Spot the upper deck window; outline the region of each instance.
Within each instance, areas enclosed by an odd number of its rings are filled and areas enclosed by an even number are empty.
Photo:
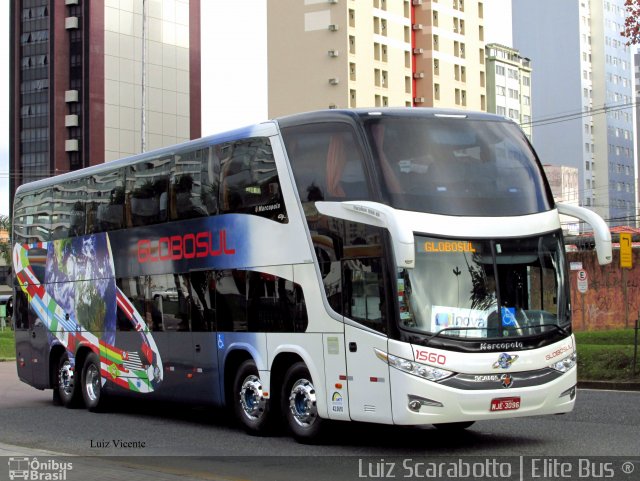
[[[283,134],[299,194],[303,205],[309,202],[319,201],[370,200],[363,164],[363,155],[355,133],[350,124],[335,122],[321,123],[285,128]]]
[[[541,168],[523,133],[510,122],[451,118],[401,118],[379,117],[365,122],[382,180],[382,190],[386,190],[391,205],[399,209],[460,216],[511,216],[532,214],[549,210],[553,203],[545,184]]]

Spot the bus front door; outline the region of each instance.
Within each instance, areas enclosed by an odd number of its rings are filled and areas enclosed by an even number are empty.
[[[343,294],[348,300],[345,304],[345,315],[354,322],[345,321],[345,338],[350,415],[353,420],[382,423],[392,423],[389,366],[376,355],[376,350],[387,352],[388,338],[384,333],[387,319],[386,293],[380,258],[362,258],[343,262]]]

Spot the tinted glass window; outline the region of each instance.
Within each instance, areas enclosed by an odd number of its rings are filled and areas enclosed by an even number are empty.
[[[252,332],[304,332],[308,324],[308,320],[305,302],[301,287],[293,282],[273,275],[253,271],[249,271],[247,275],[248,319],[248,330]]]
[[[59,239],[85,235],[86,231],[86,207],[85,203],[87,197],[86,184],[84,180],[78,180],[63,183],[53,187],[52,239]]]
[[[129,300],[138,312],[144,315],[144,307],[145,295],[144,293],[143,284],[138,282],[137,278],[121,278],[116,281],[117,286]],[[117,308],[116,322],[117,330],[120,331],[132,331],[134,328],[131,322],[121,308]]]
[[[176,274],[172,275],[158,276],[156,279],[156,285],[152,290],[152,296],[162,314],[163,330],[168,331],[189,331],[191,324],[190,320],[191,314],[189,283],[189,276],[186,274],[180,275]]]
[[[218,331],[233,331],[237,332],[248,331],[247,318],[246,271],[234,270],[216,271],[216,308]]]
[[[449,215],[492,216],[510,216],[530,214],[549,210],[553,203],[546,186],[541,167],[522,132],[514,124],[504,121],[484,121],[455,118],[380,118],[367,121],[366,125],[372,148],[376,153],[378,167],[392,206],[401,209]]]
[[[14,233],[14,242],[19,243],[33,243],[46,241],[50,239],[50,218],[52,205],[51,190],[47,189],[43,191],[27,194],[16,198],[12,222]]]
[[[288,128],[283,130],[284,140],[293,171],[300,198],[303,204],[320,200],[365,200],[370,199],[363,166],[363,156],[354,131],[347,123],[327,123]]]
[[[344,263],[344,283],[345,299],[350,300],[345,306],[345,315],[351,319],[365,325],[382,332],[386,332],[386,314],[387,310],[385,288],[381,259],[362,259]]]
[[[190,273],[190,289],[191,311],[191,322],[193,331],[215,331],[215,273],[212,271],[199,271]]]
[[[203,151],[203,156],[201,166],[201,172],[200,176],[201,182],[201,194],[202,202],[209,215],[214,215],[219,213],[219,194],[220,172],[220,159],[216,154],[216,148],[209,148]]]
[[[141,226],[159,223],[167,220],[169,202],[168,195],[169,180],[173,162],[173,157],[164,157],[164,158],[147,161],[129,167],[126,178],[126,199],[129,218],[128,226]]]
[[[253,332],[305,332],[308,324],[308,316],[303,292],[300,286],[292,281],[273,275],[255,271],[235,270],[228,270],[215,272],[216,292],[216,310],[218,327],[218,331]]]
[[[181,153],[176,155],[174,170],[171,177],[170,198],[171,207],[170,212],[170,219],[175,220],[206,216],[209,214],[206,204],[206,193],[202,177],[203,172],[202,164],[207,161],[209,148]],[[205,177],[205,181],[210,180]]]
[[[124,215],[125,193],[124,186],[125,170],[122,169],[102,174],[96,174],[90,177],[87,187],[89,194],[90,204],[88,208],[87,219],[87,226],[88,232],[103,232],[120,229],[124,227]]]
[[[220,206],[223,213],[244,213],[256,215],[280,222],[287,222],[286,212],[272,151],[269,140],[265,138],[253,138],[216,146],[216,155],[220,158],[221,172]]]

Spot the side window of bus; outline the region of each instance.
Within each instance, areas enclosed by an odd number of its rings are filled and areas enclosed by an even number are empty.
[[[131,227],[150,225],[165,222],[168,214],[168,190],[173,161],[173,156],[168,156],[136,164],[129,167],[126,176],[126,201],[127,225]]]
[[[190,293],[191,323],[192,331],[216,331],[215,322],[216,315],[215,308],[215,288],[216,284],[214,271],[195,271],[190,273],[189,277],[190,283]]]
[[[116,284],[117,286],[132,304],[139,314],[144,318],[144,294],[140,286],[139,286],[136,278],[121,278],[116,280]],[[133,331],[134,327],[131,321],[120,307],[117,308],[116,323],[116,327],[117,331]]]
[[[52,203],[51,192],[50,188],[45,190],[39,191],[16,197],[13,220],[14,242],[22,244],[49,241],[51,233],[50,228]]]
[[[247,323],[249,332],[305,332],[308,325],[308,318],[304,296],[301,286],[289,280],[269,274],[247,270],[247,288],[248,308]]]
[[[92,175],[89,181],[87,187],[90,204],[87,210],[87,233],[106,232],[119,229],[124,228],[124,210],[125,192],[124,187],[125,169],[118,169],[110,172]]]
[[[301,286],[289,280],[261,272],[245,270],[226,270],[215,272],[215,296],[217,327],[218,331],[243,332],[305,332],[308,325],[308,316],[303,292]]]
[[[219,205],[220,162],[220,160],[216,152],[218,149],[213,147],[202,150],[202,156],[201,171],[200,175],[201,183],[201,196],[202,202],[209,216],[218,214],[220,210]]]
[[[16,296],[14,306],[14,326],[16,330],[25,330],[29,328],[29,318],[30,312],[28,299],[22,290],[17,289],[13,292],[16,292]]]
[[[363,155],[352,127],[345,123],[325,123],[291,127],[283,130],[283,134],[288,156],[290,160],[300,198],[303,204],[323,200],[367,200],[369,195],[363,164]]]
[[[190,281],[188,274],[170,274],[172,275],[155,276],[155,286],[152,290],[152,296],[158,308],[162,313],[163,330],[168,331],[191,331],[191,297],[189,285]]]
[[[54,186],[53,191],[52,235],[52,240],[85,235],[86,231],[86,208],[85,203],[87,196],[86,183],[83,179],[82,180],[70,181]]]
[[[386,332],[387,328],[386,317],[387,308],[386,301],[388,297],[385,292],[381,258],[365,258],[345,262],[343,275],[344,285],[344,299],[349,301],[345,303],[345,315],[355,321],[381,332]]]
[[[243,213],[256,215],[283,223],[289,222],[287,216],[271,146],[268,138],[253,138],[223,144],[216,146],[216,154],[220,159],[221,172],[220,191],[220,204],[222,213]]]
[[[355,268],[368,259],[381,257],[384,231],[380,228],[354,222],[334,220],[325,223],[322,219],[314,225],[310,223],[312,240],[322,278],[326,296],[331,308],[338,313],[350,317],[354,301],[350,290],[353,283],[350,271],[363,269]],[[367,292],[361,295],[357,291],[355,296],[371,298],[371,286]],[[365,307],[371,306],[371,299]],[[360,306],[363,301],[355,301]]]
[[[218,331],[243,332],[248,331],[247,320],[246,272],[242,270],[223,270],[215,272],[216,286],[215,303],[216,307],[217,327]]]
[[[206,206],[205,185],[203,185],[202,173],[202,165],[206,161],[209,149],[201,149],[197,150],[179,153],[175,156],[175,162],[174,169],[171,176],[170,195],[170,220],[178,220],[206,216],[210,214]]]

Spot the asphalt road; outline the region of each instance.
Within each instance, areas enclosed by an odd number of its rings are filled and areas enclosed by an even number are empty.
[[[479,422],[463,433],[447,435],[433,428],[405,428],[342,423],[333,426],[325,442],[318,446],[300,445],[283,433],[265,438],[246,435],[224,411],[173,405],[169,406],[128,401],[116,403],[109,412],[94,414],[82,409],[71,410],[51,405],[51,391],[38,391],[17,380],[14,363],[7,362],[0,365],[0,444],[92,457],[93,463],[109,460],[109,456],[137,456],[135,464],[164,466],[162,473],[175,474],[175,469],[185,469],[187,462],[191,473],[210,473],[194,479],[348,479],[335,476],[334,470],[350,473],[359,479],[357,458],[380,460],[451,456],[506,457],[532,456],[623,457],[640,460],[640,392],[580,390],[576,409],[568,415]],[[308,469],[316,465],[316,476],[310,478]],[[129,443],[129,447],[115,447],[114,441]],[[183,462],[174,456],[192,456]],[[301,477],[299,469],[305,469],[306,475]],[[302,457],[297,460],[281,456]],[[212,477],[211,472],[224,473]],[[640,463],[635,473],[640,475]]]

